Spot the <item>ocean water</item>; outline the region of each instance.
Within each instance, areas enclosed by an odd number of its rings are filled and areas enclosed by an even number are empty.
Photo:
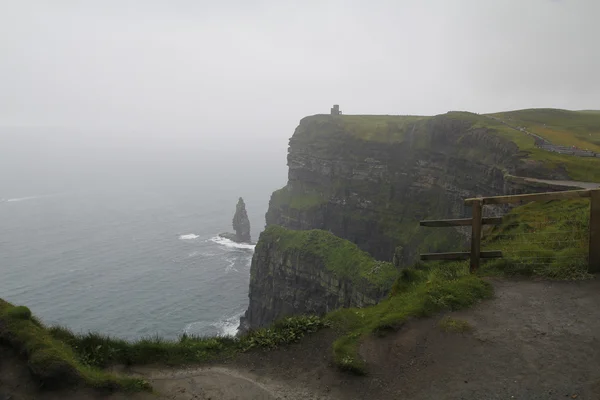
[[[244,196],[255,241],[262,230],[270,193],[285,183],[285,161],[271,153],[255,156],[240,152],[236,162],[245,164],[244,174],[235,165],[217,166],[213,162],[220,155],[199,153],[168,157],[169,162],[151,167],[149,162],[124,173],[114,173],[97,168],[94,183],[64,185],[66,175],[52,174],[56,184],[46,179],[13,189],[0,190],[0,260],[0,297],[13,303],[26,305],[46,323],[64,325],[78,332],[94,331],[127,339],[157,335],[174,339],[184,332],[197,335],[234,334],[248,302],[249,269],[255,245],[235,243],[217,236],[219,232],[232,231],[231,222],[238,197]]]

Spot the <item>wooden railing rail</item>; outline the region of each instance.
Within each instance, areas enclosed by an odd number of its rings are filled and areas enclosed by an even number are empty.
[[[589,251],[589,273],[595,273],[600,272],[600,189],[592,189],[590,190],[576,190],[556,192],[487,197],[471,198],[465,200],[465,204],[472,207],[472,218],[435,220],[420,221],[420,225],[427,227],[446,227],[471,226],[471,241],[470,252],[436,253],[421,254],[421,260],[427,261],[436,260],[459,260],[470,259],[470,269],[472,273],[479,269],[481,259],[502,258],[502,251],[481,251],[482,225],[499,225],[502,221],[501,217],[482,218],[484,205],[512,204],[522,204],[534,201],[542,201],[586,198],[590,198]]]

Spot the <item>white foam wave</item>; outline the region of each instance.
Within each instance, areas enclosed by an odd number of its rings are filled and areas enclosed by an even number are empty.
[[[218,331],[217,336],[236,336],[238,328],[240,324],[240,319],[243,315],[245,311],[242,311],[233,315],[226,317],[219,321],[208,324],[210,326],[214,328]],[[196,322],[190,323],[184,327],[183,332],[189,335],[198,335],[203,332],[203,328],[207,326],[205,322],[200,321]]]
[[[188,335],[197,335],[200,330],[204,324],[205,323],[199,322],[194,322],[188,324],[184,327],[183,332]]]
[[[187,234],[181,235],[180,234],[179,239],[184,240],[190,240],[197,239],[199,236],[195,234],[191,233],[193,234]]]
[[[225,269],[226,272],[232,272],[230,271],[239,272],[235,267],[236,261],[236,259],[234,258],[229,258],[225,260],[228,262],[228,266]]]
[[[43,198],[57,196],[61,194],[49,194],[47,195],[39,195],[31,196],[16,198],[5,199],[4,201],[7,202],[19,202],[37,199]]]
[[[235,336],[237,332],[238,328],[240,324],[240,319],[244,312],[241,312],[229,317],[215,323],[210,324],[219,330],[219,336]]]
[[[226,238],[224,238],[220,236],[216,236],[208,240],[220,245],[231,248],[242,249],[252,250],[256,249],[254,244],[244,243],[238,243]]]

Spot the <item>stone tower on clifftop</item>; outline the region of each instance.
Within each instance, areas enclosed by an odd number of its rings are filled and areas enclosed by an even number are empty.
[[[339,105],[335,104],[337,105],[333,105],[333,107],[331,109],[331,115],[341,115],[342,113],[340,109],[339,110]]]

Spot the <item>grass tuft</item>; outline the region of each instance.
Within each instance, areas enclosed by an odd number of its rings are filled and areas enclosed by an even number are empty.
[[[16,306],[8,309],[6,312],[7,317],[16,319],[27,320],[31,319],[32,314],[29,308],[24,306]]]
[[[442,330],[446,332],[459,333],[463,333],[472,331],[473,327],[467,321],[459,319],[449,317],[445,317],[440,320],[438,325]]]
[[[115,364],[136,365],[159,363],[170,365],[178,365],[200,363],[230,357],[240,352],[244,352],[257,348],[272,349],[284,345],[296,342],[306,335],[328,326],[328,322],[317,316],[308,316],[300,315],[279,320],[269,327],[252,331],[238,338],[228,337],[198,337],[185,334],[175,341],[166,340],[159,337],[146,338],[133,342],[113,338],[95,333],[81,334],[76,334],[63,327],[53,327],[49,329],[50,334],[56,339],[68,344],[74,351],[81,363],[98,368],[104,368]]]

